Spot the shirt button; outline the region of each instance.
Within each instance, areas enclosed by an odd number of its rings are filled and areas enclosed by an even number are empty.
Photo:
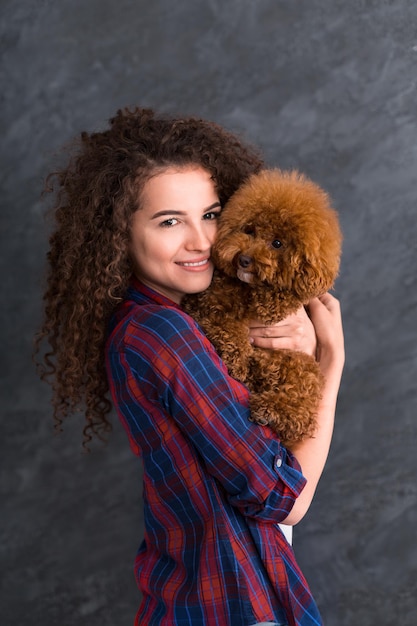
[[[277,458],[276,461],[276,468],[280,468],[282,465],[282,460],[281,458]]]

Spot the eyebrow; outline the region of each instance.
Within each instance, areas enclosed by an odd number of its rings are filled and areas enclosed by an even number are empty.
[[[184,215],[187,213],[186,212],[178,210],[171,210],[165,209],[167,210],[163,210],[159,211],[152,216],[151,220],[158,218],[162,216],[171,215],[171,216],[180,215]],[[220,207],[222,207],[221,206],[220,202],[216,202],[214,203],[208,207],[204,208],[202,211],[203,214],[208,212],[215,208]]]

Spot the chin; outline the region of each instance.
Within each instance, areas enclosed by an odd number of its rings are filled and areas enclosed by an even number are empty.
[[[190,285],[189,289],[187,289],[187,294],[193,294],[202,292],[206,290],[210,286],[211,282],[211,277],[210,275],[210,279],[200,281],[193,286]]]

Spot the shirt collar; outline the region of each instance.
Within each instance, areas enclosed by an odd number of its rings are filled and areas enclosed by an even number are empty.
[[[181,307],[177,303],[144,284],[134,275],[132,275],[127,293],[127,297],[139,304],[149,303],[149,301],[159,305],[173,307],[181,310]]]

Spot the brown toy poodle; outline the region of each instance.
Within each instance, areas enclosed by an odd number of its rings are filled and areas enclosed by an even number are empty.
[[[248,339],[248,325],[250,320],[260,320],[265,326],[276,323],[331,288],[338,273],[342,238],[336,212],[331,208],[327,194],[317,185],[296,171],[264,170],[250,177],[228,201],[219,219],[217,238],[212,250],[212,257],[216,269],[211,286],[203,293],[187,296],[183,302],[184,309],[197,320],[215,347],[233,377],[245,383],[251,392],[250,408],[253,421],[272,427],[286,445],[314,435],[318,405],[321,394],[323,380],[316,360],[304,353],[290,350],[268,350],[252,346]]]

